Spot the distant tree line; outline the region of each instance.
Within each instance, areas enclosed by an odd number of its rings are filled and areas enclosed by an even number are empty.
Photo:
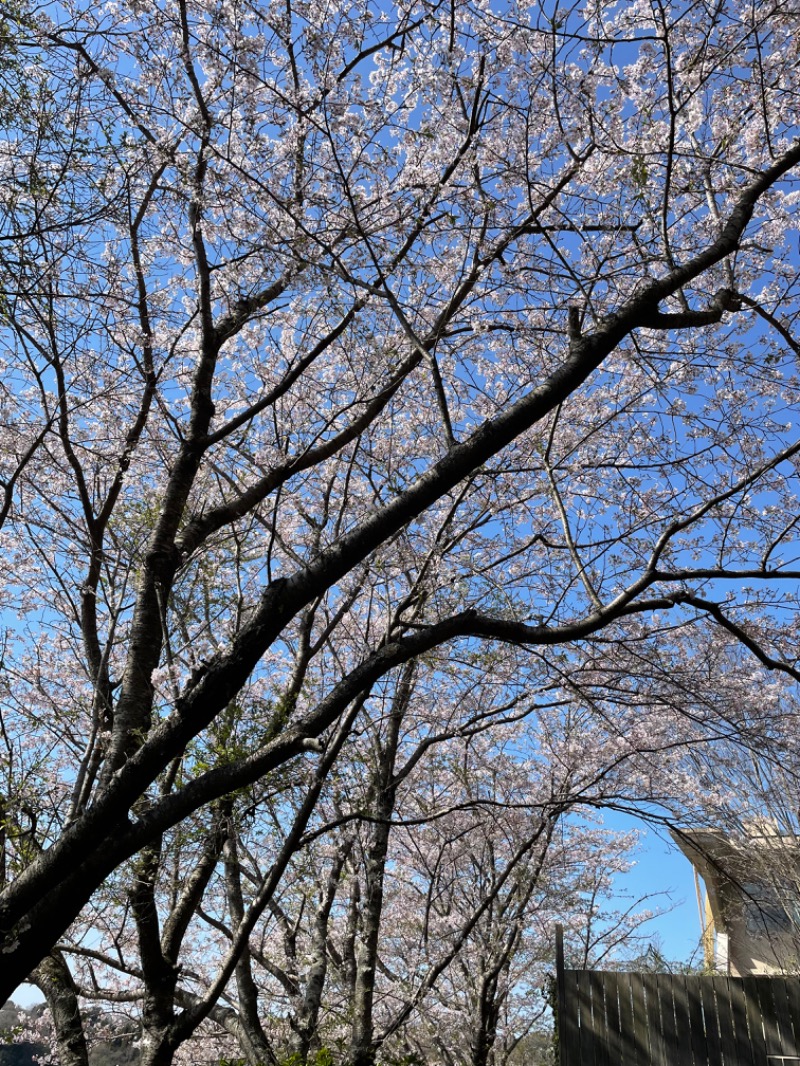
[[[51,1055],[46,1037],[50,1030],[45,1004],[36,1004],[27,1009],[16,1005],[13,1001],[7,1001],[0,1011],[0,1066],[57,1066],[59,1059]],[[133,1039],[140,1034],[131,1030],[130,1022],[111,1019],[99,1009],[83,1011],[84,1022],[90,1041],[89,1066],[134,1066],[139,1060],[139,1049],[133,1046]],[[90,1040],[94,1031],[101,1032],[104,1038]],[[36,1039],[37,1031],[42,1034],[42,1039]],[[119,1035],[113,1035],[116,1028]]]

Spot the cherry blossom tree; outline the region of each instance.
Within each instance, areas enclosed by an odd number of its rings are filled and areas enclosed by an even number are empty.
[[[469,670],[457,686],[454,670],[425,683],[423,664],[407,665],[384,691],[374,693],[324,795],[308,802],[315,780],[290,783],[274,797],[241,796],[238,813],[228,801],[222,826],[215,816],[207,830],[195,819],[106,887],[59,950],[71,960],[72,972],[62,982],[72,994],[71,1027],[80,1016],[76,993],[89,1003],[131,1004],[141,1031],[141,1063],[200,1062],[217,1052],[255,1064],[337,1048],[350,1064],[388,1058],[430,1045],[426,1031],[464,1035],[477,1016],[475,1062],[490,1052],[499,1028],[507,1055],[544,1012],[537,990],[552,943],[553,914],[585,932],[588,951],[597,937],[598,898],[631,842],[577,824],[560,828],[576,788],[584,805],[618,795],[623,775],[631,790],[639,778],[633,758],[620,761],[615,745],[595,744],[604,772],[590,772],[586,751],[575,752],[571,764],[565,741],[560,761],[536,758],[547,742],[555,754],[561,709],[553,706],[551,717],[522,697],[492,707],[492,695],[508,697],[511,683],[498,660],[491,678]],[[630,933],[630,920],[603,927],[599,939],[610,946]],[[476,1012],[469,974],[486,975],[485,1010]],[[52,1009],[56,1029],[65,1045],[71,1032]],[[461,1001],[462,1018],[454,1005],[435,1026],[441,1003]],[[243,946],[236,932],[246,919],[252,932]],[[511,980],[529,984],[527,996],[512,994]],[[227,987],[219,972],[226,967],[233,979]],[[281,854],[290,859],[276,879]]]
[[[6,609],[2,665],[2,996],[44,962],[114,870],[145,868],[168,835],[197,814],[208,828],[225,797],[337,760],[371,690],[393,672],[431,656],[492,666],[498,646],[512,647],[535,700],[573,699],[583,725],[571,736],[570,760],[602,732],[624,754],[719,739],[723,745],[787,744],[797,678],[797,255],[797,5],[646,3],[572,6],[467,0],[340,4],[73,1],[31,9],[2,4],[2,34],[13,35],[16,63],[37,87],[23,116],[3,110],[0,143],[4,505],[0,575]],[[727,656],[754,693],[770,678],[771,700],[720,701],[713,691]],[[676,787],[653,768],[651,803],[668,802]]]

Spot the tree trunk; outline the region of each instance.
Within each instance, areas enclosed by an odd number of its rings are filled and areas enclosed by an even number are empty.
[[[169,1034],[166,1029],[159,1032],[151,1028],[142,1036],[139,1066],[172,1066],[175,1052],[175,1048],[169,1039]]]
[[[299,1056],[302,1063],[306,1062],[316,1037],[319,1016],[328,968],[328,930],[331,910],[337,894],[343,869],[354,843],[354,836],[348,836],[339,846],[328,874],[326,885],[320,893],[320,897],[314,920],[313,937],[313,957],[306,979],[305,991],[297,1012],[291,1044],[292,1051]]]
[[[134,866],[134,878],[129,897],[137,929],[140,955],[146,993],[142,1003],[142,1033],[140,1066],[171,1066],[175,1048],[168,1039],[174,1021],[175,993],[178,973],[176,967],[163,956],[160,924],[155,895],[155,885],[159,872],[161,856],[159,844],[144,850]]]
[[[251,955],[248,947],[244,945],[235,969],[235,975],[239,1004],[238,1041],[249,1063],[266,1062],[271,1055],[268,1041],[259,1017],[258,992],[253,976]],[[245,909],[241,886],[241,872],[236,831],[232,826],[225,848],[225,878],[232,928],[236,930],[245,918]]]
[[[31,974],[31,980],[45,996],[54,1025],[58,1049],[60,1066],[88,1066],[88,1052],[80,1009],[72,976],[61,952],[55,950],[41,962]]]
[[[390,832],[390,820],[394,811],[396,794],[394,775],[401,723],[410,697],[415,666],[411,662],[403,670],[389,716],[387,736],[380,753],[376,776],[375,823],[366,859],[364,904],[361,913],[362,932],[357,953],[350,1054],[350,1066],[373,1066],[377,1049],[373,1044],[373,1010],[379,938],[382,914],[384,879]]]
[[[480,988],[478,1008],[470,1051],[470,1066],[488,1066],[490,1056],[495,1042],[497,1025],[499,1014],[499,1004],[497,994],[497,974],[493,971],[483,977]]]

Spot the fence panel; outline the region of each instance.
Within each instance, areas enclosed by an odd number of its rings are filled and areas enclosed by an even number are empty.
[[[722,1059],[726,1066],[737,1063],[733,1015],[732,1010],[728,978],[723,976],[712,977],[715,993],[717,1014],[720,1030],[720,1039]]]
[[[661,1017],[663,1037],[665,1062],[670,1065],[677,1061],[686,1061],[685,1056],[681,1056],[684,1049],[678,1041],[675,1013],[675,981],[671,975],[663,975],[658,984],[659,997],[661,1008]]]
[[[790,1059],[796,1052],[787,996],[785,979],[773,982],[772,987],[776,1016],[781,1036],[781,1062],[786,1066],[786,1060]]]
[[[734,1053],[736,1062],[746,1064],[756,1061],[752,1046],[748,1023],[743,981],[731,978],[728,983],[730,996],[734,1034]]]
[[[562,990],[559,1001],[565,1015],[561,1022],[561,1066],[800,1066],[800,979],[777,977],[714,977],[562,970],[559,976]]]
[[[644,996],[644,986],[638,974],[629,974],[630,981],[634,1020],[634,1039],[636,1050],[636,1058],[637,1066],[650,1066],[651,1061],[650,1036]]]

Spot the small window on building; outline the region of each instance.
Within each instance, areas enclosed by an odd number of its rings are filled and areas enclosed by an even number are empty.
[[[746,882],[741,885],[744,892],[744,912],[746,929],[752,936],[763,936],[771,934],[784,934],[792,931],[796,926],[798,903],[796,899],[796,889],[792,893],[792,885],[777,886],[760,882]]]

